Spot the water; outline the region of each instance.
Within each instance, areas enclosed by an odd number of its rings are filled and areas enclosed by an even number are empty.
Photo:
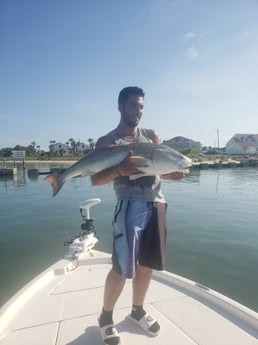
[[[228,296],[253,309],[258,311],[258,228],[257,224],[258,206],[257,198],[258,186],[258,168],[235,168],[216,170],[194,170],[182,181],[163,181],[163,188],[168,204],[167,222],[168,226],[167,255],[167,270],[171,271],[203,284]],[[95,249],[111,252],[112,245],[111,232],[111,224],[115,199],[113,193],[112,184],[98,187],[92,187],[88,178],[76,178],[69,181],[55,198],[51,197],[50,186],[43,181],[44,175],[33,180],[19,168],[17,178],[0,179],[0,272],[1,276],[0,291],[0,306],[31,279],[63,256],[66,250],[62,243],[80,232],[81,217],[79,211],[80,202],[89,198],[101,197],[102,203],[94,207],[91,212],[100,240]],[[40,170],[49,170],[50,166],[41,164]]]

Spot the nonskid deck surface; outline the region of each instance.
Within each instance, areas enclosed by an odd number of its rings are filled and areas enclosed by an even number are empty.
[[[68,260],[61,260],[37,277],[0,310],[0,345],[25,345],[101,345],[97,319],[102,306],[102,301],[105,278],[111,266],[109,255],[98,251],[93,251],[94,256],[90,257],[87,253],[81,255],[79,265],[75,270],[67,271]],[[128,281],[118,301],[114,314],[116,325],[121,337],[123,345],[141,344],[164,345],[176,344],[181,345],[219,345],[257,345],[258,325],[257,313],[250,310],[222,296],[218,294],[189,282],[183,278],[164,272],[156,272],[154,276],[146,299],[145,308],[150,314],[157,318],[161,326],[161,333],[154,338],[148,336],[132,322],[126,318],[131,309],[131,281]]]

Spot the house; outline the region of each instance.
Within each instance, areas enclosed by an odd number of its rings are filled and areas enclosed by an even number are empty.
[[[201,151],[201,143],[181,136],[178,136],[171,139],[163,141],[163,144],[171,147],[177,150],[187,149],[191,149],[195,150],[199,152]]]
[[[258,134],[236,134],[227,142],[226,147],[226,153],[229,154],[246,154],[250,155],[251,154],[255,154],[258,150]]]
[[[69,154],[69,148],[67,144],[57,143],[53,144],[48,147],[50,148],[50,152],[55,153],[56,153],[61,156],[64,156]]]
[[[86,152],[90,149],[89,145],[85,144],[86,143],[79,142],[77,146],[76,147],[76,153],[83,154],[88,153]]]

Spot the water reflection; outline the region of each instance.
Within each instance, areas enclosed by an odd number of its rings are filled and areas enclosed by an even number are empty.
[[[184,179],[179,182],[185,184],[200,184],[201,179],[204,186],[207,178],[210,188],[212,179],[214,181],[213,185],[217,195],[219,192],[219,188],[228,188],[229,185],[232,190],[238,190],[244,184],[252,184],[256,185],[258,178],[258,169],[255,167],[236,167],[238,168],[226,169],[209,169],[205,170],[199,169],[192,169],[189,174],[185,175]],[[10,187],[10,185],[17,186],[24,186],[26,183],[26,179],[33,181],[37,181],[41,175],[46,175],[55,169],[66,169],[74,163],[72,162],[41,162],[34,161],[26,163],[25,169],[24,170],[22,164],[16,164],[17,168],[17,174],[12,175],[0,176],[0,186],[4,188]],[[13,163],[11,162],[5,162],[5,168],[13,168]],[[163,180],[163,184],[170,183],[178,183],[178,181],[173,181]]]
[[[21,162],[16,162],[17,173],[12,173],[10,170],[10,174],[0,175],[0,186],[5,189],[12,185],[13,186],[25,186],[27,177],[31,181],[37,181],[40,175],[46,175],[52,171],[50,170],[57,169],[66,169],[74,163],[72,162],[38,162],[35,161],[26,163],[25,168]],[[5,162],[0,162],[0,168],[13,169],[14,167],[13,162],[9,161]]]
[[[10,187],[18,187],[26,185],[26,179],[25,172],[23,171],[21,172],[17,172],[17,174],[11,175],[0,176],[0,186],[5,189],[7,189]]]
[[[201,170],[199,169],[192,169],[189,174],[186,174],[184,179],[186,183],[187,182],[194,183],[200,182]]]
[[[257,223],[258,203],[257,205],[258,168],[235,168],[233,169],[222,169],[192,170],[182,181],[170,181],[164,180],[162,188],[169,206],[167,215],[168,233],[168,248],[167,269],[178,273],[216,289],[258,310],[257,293],[258,280],[257,271],[258,254],[257,249],[258,238]],[[96,221],[97,231],[100,238],[97,249],[110,252],[112,248],[111,231],[112,214],[115,201],[112,183],[97,187],[92,187],[89,178],[72,179],[55,198],[51,198],[51,187],[43,181],[44,175],[28,177],[28,169],[37,169],[41,172],[48,173],[52,167],[69,167],[72,163],[60,164],[56,162],[50,163],[35,162],[26,165],[26,171],[17,166],[17,176],[0,177],[0,238],[1,244],[0,259],[3,263],[8,256],[8,267],[1,273],[0,301],[14,293],[17,286],[32,278],[32,272],[38,273],[63,255],[63,242],[75,234],[80,227],[78,206],[84,199],[100,197],[103,201],[91,214]],[[16,254],[10,257],[10,251]],[[32,247],[30,243],[38,243]],[[245,285],[249,288],[248,292]]]

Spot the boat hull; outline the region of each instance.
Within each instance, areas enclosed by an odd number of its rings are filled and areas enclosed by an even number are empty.
[[[60,260],[29,283],[0,309],[0,344],[7,345],[25,344],[50,345],[77,345],[81,344],[100,345],[101,341],[97,324],[98,315],[101,308],[105,277],[111,266],[110,254],[93,250],[89,253],[82,253],[79,257],[77,262],[65,259]],[[257,313],[234,301],[206,287],[177,275],[167,272],[154,272],[152,282],[146,298],[145,309],[160,321],[161,331],[158,337],[151,339],[126,318],[131,308],[131,281],[128,280],[114,312],[114,317],[121,336],[123,345],[137,343],[145,344],[182,345],[205,344],[210,345],[214,344],[257,345],[258,327]]]

